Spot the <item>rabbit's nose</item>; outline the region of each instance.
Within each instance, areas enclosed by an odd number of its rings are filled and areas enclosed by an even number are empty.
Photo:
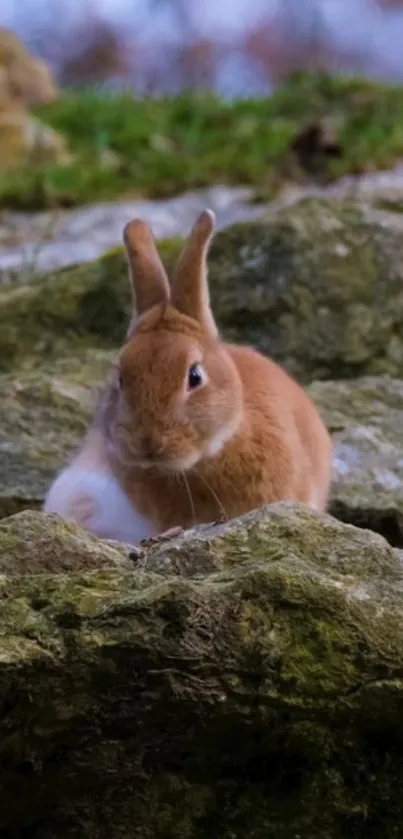
[[[148,433],[143,437],[142,441],[142,445],[143,451],[146,457],[153,457],[157,455],[161,449],[161,441],[156,435]]]

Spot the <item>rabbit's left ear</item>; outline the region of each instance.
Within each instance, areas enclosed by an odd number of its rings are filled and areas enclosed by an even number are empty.
[[[176,309],[194,319],[206,330],[216,338],[218,332],[210,306],[207,272],[207,257],[209,248],[215,229],[215,214],[210,210],[205,210],[201,214],[193,227],[179,259],[172,281],[171,303]]]
[[[135,219],[124,226],[123,238],[127,253],[137,314],[140,315],[158,303],[168,303],[170,295],[170,288],[165,269],[159,256],[154,238],[150,228],[142,219]]]

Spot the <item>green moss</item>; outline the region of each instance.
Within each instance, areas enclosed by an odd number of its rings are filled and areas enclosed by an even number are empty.
[[[207,93],[185,93],[173,98],[136,98],[128,94],[114,96],[92,91],[63,93],[61,100],[36,109],[38,116],[65,136],[76,158],[71,166],[54,166],[13,173],[3,179],[0,188],[0,205],[21,207],[60,206],[127,195],[167,196],[183,190],[221,182],[252,184],[267,195],[284,176],[291,174],[303,177],[288,152],[290,142],[305,123],[329,114],[339,125],[337,140],[341,146],[340,159],[322,157],[319,162],[321,178],[330,178],[347,173],[363,171],[367,167],[381,168],[390,166],[403,153],[403,88],[385,86],[354,78],[296,75],[270,98],[237,100],[229,102]],[[104,157],[111,151],[114,155],[112,162]]]

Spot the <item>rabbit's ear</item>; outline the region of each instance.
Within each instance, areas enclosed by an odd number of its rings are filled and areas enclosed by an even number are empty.
[[[172,280],[172,305],[179,311],[198,321],[202,326],[215,336],[217,335],[217,329],[210,306],[207,272],[207,257],[209,246],[215,230],[215,214],[210,210],[205,210],[201,214],[193,227],[179,259],[177,267]]]
[[[168,279],[163,265],[157,250],[156,244],[150,228],[145,222],[139,219],[134,219],[125,226],[123,233],[123,238],[127,253],[136,310],[139,316],[156,304],[169,302],[170,288]]]

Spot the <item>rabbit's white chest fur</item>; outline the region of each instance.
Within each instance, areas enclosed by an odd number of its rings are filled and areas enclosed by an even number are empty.
[[[59,475],[49,491],[43,507],[45,512],[57,514],[67,520],[73,521],[87,529],[99,537],[119,541],[133,546],[143,539],[154,537],[158,533],[152,522],[140,514],[126,496],[115,477],[109,470],[84,467],[72,464]]]

